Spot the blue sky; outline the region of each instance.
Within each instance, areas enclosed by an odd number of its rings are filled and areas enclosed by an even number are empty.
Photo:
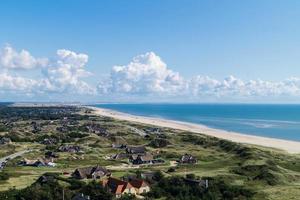
[[[152,101],[161,93],[167,94],[165,100],[169,102],[173,93],[178,92],[178,77],[170,83],[168,77],[177,72],[184,79],[180,89],[186,91],[191,89],[191,80],[196,76],[209,77],[209,81],[202,77],[200,86],[187,94],[196,93],[190,101],[232,101],[268,102],[275,98],[278,102],[299,101],[297,93],[300,88],[300,82],[294,78],[300,77],[300,60],[298,55],[300,51],[300,28],[299,24],[300,12],[300,2],[295,0],[257,0],[245,1],[231,0],[219,1],[189,0],[185,1],[167,0],[114,0],[110,1],[82,0],[39,1],[29,0],[23,1],[7,0],[0,3],[0,47],[4,48],[8,46],[18,53],[23,49],[27,51],[35,58],[48,58],[51,64],[28,70],[11,68],[18,68],[1,65],[7,79],[19,77],[36,80],[45,79],[45,72],[50,67],[55,68],[54,63],[59,63],[56,53],[58,49],[65,49],[77,54],[84,54],[88,56],[88,61],[84,63],[84,70],[90,73],[89,77],[76,75],[63,83],[59,81],[58,90],[52,89],[34,94],[34,86],[24,91],[16,91],[3,83],[1,97],[8,100],[13,100],[26,93],[28,100],[65,100],[58,98],[63,91],[65,95],[67,90],[75,91],[77,82],[82,81],[95,87],[104,82],[112,82],[110,86],[105,86],[106,97],[109,93],[110,98],[103,100],[114,101],[121,99],[132,101],[144,101],[141,97],[147,95]],[[128,75],[128,68],[134,57],[147,54],[146,62],[152,66],[150,59],[159,58],[172,73],[166,72],[162,75],[153,75],[159,69],[155,65],[150,74],[140,76],[141,72],[135,73],[136,79],[149,79],[149,82],[134,81],[120,78]],[[231,85],[230,93],[220,94],[220,90],[224,90],[224,79],[242,81],[242,89],[241,84]],[[98,92],[88,97],[85,95],[85,100],[95,101],[102,98],[103,94]],[[260,89],[251,90],[258,85],[245,86],[252,80],[261,80]],[[139,65],[133,65],[136,69],[144,72],[145,65],[144,61],[139,60]],[[121,74],[112,69],[117,65],[125,66]],[[114,81],[129,85],[124,89],[120,88]],[[291,90],[288,95],[282,91],[273,91],[274,87],[283,90]],[[80,94],[73,94],[73,100],[80,99]],[[238,95],[240,90],[248,90]],[[236,94],[237,98],[231,99],[232,95]],[[140,84],[147,88],[136,87]],[[50,76],[47,71],[46,79]],[[210,84],[216,85],[211,89]],[[178,101],[186,98],[180,97]]]

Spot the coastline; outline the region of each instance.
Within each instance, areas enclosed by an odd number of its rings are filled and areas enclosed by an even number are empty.
[[[129,121],[146,124],[157,126],[177,129],[196,133],[200,133],[206,135],[228,140],[235,142],[248,144],[279,149],[285,151],[289,153],[300,153],[300,142],[286,140],[280,139],[257,136],[244,134],[240,133],[217,129],[211,128],[204,125],[196,124],[185,122],[156,118],[140,116],[133,115],[112,110],[90,106],[84,106],[91,109],[94,111],[94,114],[109,117],[116,118],[114,119]]]

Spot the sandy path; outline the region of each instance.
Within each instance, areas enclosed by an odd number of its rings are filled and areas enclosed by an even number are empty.
[[[229,140],[236,142],[250,144],[258,145],[262,146],[275,148],[284,150],[290,153],[300,153],[300,142],[271,138],[249,135],[239,133],[216,129],[210,128],[206,126],[202,125],[195,124],[177,121],[161,119],[157,118],[145,117],[132,115],[111,110],[107,109],[92,107],[89,106],[89,108],[93,109],[95,114],[103,116],[111,117],[116,119],[148,124],[156,126],[165,127],[183,130],[197,133],[201,133],[207,135]]]

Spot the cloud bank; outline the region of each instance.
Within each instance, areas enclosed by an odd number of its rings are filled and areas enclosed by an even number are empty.
[[[208,76],[198,75],[189,79],[183,77],[177,72],[175,72],[168,68],[166,63],[164,63],[160,57],[152,52],[151,52],[134,57],[127,65],[113,67],[109,76],[106,80],[99,83],[98,88],[98,93],[103,94],[130,96],[133,95],[136,97],[156,97],[159,99],[164,99],[184,101],[236,101],[262,99],[270,100],[270,98],[300,97],[300,78],[294,77],[281,81],[276,82],[260,80],[242,80],[233,76],[229,76],[221,80],[214,79]]]
[[[1,50],[0,57],[0,94],[7,94],[21,96],[33,96],[31,97],[44,95],[48,96],[52,94],[60,94],[64,95],[69,94],[85,94],[92,95],[96,93],[96,88],[91,86],[81,79],[92,75],[84,68],[88,61],[88,56],[85,54],[78,54],[72,51],[63,49],[57,50],[56,55],[52,58],[36,58],[27,51],[22,49],[19,53],[10,46],[6,46]],[[36,79],[20,75],[20,70],[23,72],[27,72],[33,70],[40,70],[40,78]],[[14,73],[18,70],[18,74]]]
[[[169,68],[165,62],[157,55],[153,52],[150,52],[136,56],[127,65],[113,66],[109,74],[103,75],[99,79],[97,85],[89,83],[86,79],[93,75],[86,68],[89,58],[87,54],[74,52],[70,50],[62,49],[57,50],[55,56],[48,58],[35,58],[29,51],[25,50],[18,51],[14,49],[9,45],[5,45],[0,51],[0,97],[5,100],[7,96],[16,97],[30,97],[33,101],[46,96],[55,101],[57,97],[64,97],[56,100],[83,100],[79,96],[86,96],[85,100],[98,101],[142,101],[157,102],[161,101],[180,102],[193,102],[216,101],[220,102],[229,101],[241,102],[270,101],[277,99],[281,101],[297,100],[300,96],[300,78],[293,77],[280,81],[252,80],[242,80],[233,76],[229,76],[221,80],[215,79],[208,76],[198,75],[190,78],[186,78]],[[39,71],[39,78],[27,77],[24,72],[30,72],[33,71]]]

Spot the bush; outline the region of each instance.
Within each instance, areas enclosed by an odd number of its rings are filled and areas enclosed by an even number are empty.
[[[111,200],[112,198],[112,194],[105,190],[100,184],[95,181],[93,181],[91,182],[80,190],[81,193],[85,194],[90,196],[91,200],[99,200],[97,199],[106,200]]]
[[[196,175],[194,174],[187,174],[186,177],[187,179],[191,179],[192,180],[196,179]]]
[[[188,200],[211,199],[224,199],[228,200],[241,199],[250,199],[254,194],[251,190],[238,186],[233,186],[228,183],[230,182],[225,182],[222,178],[218,178],[210,179],[208,188],[194,184],[188,184],[182,177],[178,177],[170,177],[164,178],[154,185],[153,186],[151,191],[147,195],[148,197],[157,199],[160,198],[166,198],[174,200],[183,200],[190,199]]]
[[[0,180],[3,181],[10,179],[9,178],[9,174],[4,172],[0,172]]]
[[[152,140],[149,145],[150,146],[154,148],[161,148],[165,147],[169,144],[170,144],[168,140],[164,139],[161,139],[157,138],[153,140]]]
[[[159,181],[162,180],[164,176],[161,171],[157,171],[153,174],[153,178],[151,178],[155,181]]]
[[[278,171],[279,169],[273,164],[271,165],[267,163],[268,164],[260,165],[248,165],[240,167],[237,168],[232,171],[236,173],[237,174],[247,176],[248,179],[253,180],[259,180],[264,181],[268,184],[271,185],[275,185],[277,184],[279,179],[273,174],[274,171]]]
[[[171,173],[176,171],[176,169],[172,167],[170,168],[169,168],[167,172]]]

